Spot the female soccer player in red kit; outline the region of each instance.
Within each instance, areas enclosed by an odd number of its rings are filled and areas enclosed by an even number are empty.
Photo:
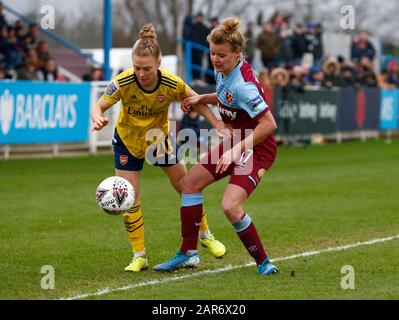
[[[209,185],[225,177],[230,176],[229,183],[224,193],[221,206],[227,218],[233,226],[237,234],[249,253],[256,260],[258,274],[267,275],[277,273],[279,269],[270,262],[250,215],[243,210],[244,203],[257,186],[265,173],[272,165],[276,157],[276,145],[273,133],[277,127],[274,119],[266,103],[263,91],[250,64],[243,59],[243,55],[246,40],[239,30],[239,20],[233,17],[224,20],[222,24],[215,28],[208,37],[210,48],[211,59],[215,69],[216,85],[216,93],[190,97],[186,98],[181,105],[184,111],[199,103],[217,105],[223,122],[235,132],[239,132],[238,144],[233,138],[222,143],[214,149],[189,171],[182,181],[182,200],[181,213],[182,235],[183,241],[179,252],[171,259],[154,267],[154,270],[169,272],[182,267],[195,267],[199,262],[197,248],[199,224],[201,217],[203,202],[202,190]],[[245,131],[250,131],[249,135],[245,136]]]

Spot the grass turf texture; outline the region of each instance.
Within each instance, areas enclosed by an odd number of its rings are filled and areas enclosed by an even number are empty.
[[[227,247],[228,253],[223,259],[216,259],[199,247],[201,265],[196,271],[181,270],[171,275],[158,274],[150,270],[137,274],[125,273],[123,269],[131,259],[130,247],[121,217],[108,216],[95,205],[95,188],[101,180],[114,174],[112,156],[98,157],[0,161],[0,260],[0,299],[58,299],[93,292],[107,287],[116,288],[141,282],[189,274],[203,270],[239,265],[252,261],[221,211],[219,206],[227,180],[221,181],[207,188],[204,194],[209,223],[212,231]],[[279,148],[277,161],[247,203],[245,209],[251,216],[271,257],[281,257],[303,252],[399,234],[399,146],[399,139],[393,139],[393,143],[388,145],[381,141],[354,142],[337,145],[314,146],[307,148]],[[399,284],[397,276],[399,269],[399,239],[388,242],[336,252],[278,262],[282,274],[265,278],[256,275],[254,266],[208,275],[92,297],[98,299],[399,299]],[[180,241],[179,198],[160,169],[146,166],[142,174],[141,193],[146,236],[146,246],[150,267],[169,258],[178,250]],[[44,290],[40,288],[41,267],[49,264],[55,268],[55,290]],[[342,290],[340,286],[342,265],[352,265],[355,270],[355,290]]]

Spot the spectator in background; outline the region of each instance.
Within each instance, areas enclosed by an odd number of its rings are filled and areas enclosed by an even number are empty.
[[[283,68],[276,68],[271,72],[270,79],[270,80],[272,87],[278,87],[284,89],[284,88],[288,88],[289,82],[289,74],[287,70]]]
[[[26,34],[25,33],[25,37],[30,39],[29,42],[30,45],[34,45],[37,43],[37,39],[38,27],[36,23],[31,23],[28,28],[28,30]]]
[[[274,68],[270,75],[270,79],[272,87],[277,89],[277,94],[279,95],[279,99],[274,102],[280,104],[280,110],[284,108],[288,103],[288,95],[290,90],[290,86],[289,82],[290,78],[288,71],[283,68]],[[291,121],[289,116],[284,116],[280,113],[277,118],[278,126],[283,137],[284,144],[290,144],[290,135]]]
[[[339,65],[339,69],[341,70],[345,65],[346,67],[346,62],[344,57],[342,55],[338,55],[337,57],[337,61]]]
[[[42,40],[38,42],[36,49],[38,60],[40,64],[40,68],[43,68],[47,60],[48,60],[51,58],[47,41],[43,40]]]
[[[83,81],[103,81],[104,79],[104,74],[103,69],[99,67],[93,66],[90,70],[90,72],[83,75],[82,78]]]
[[[353,68],[350,66],[347,65],[342,68],[341,67],[340,82],[340,87],[347,88],[351,87],[355,87],[356,83],[355,82],[355,77]]]
[[[17,20],[15,20],[14,25],[14,29],[18,28],[19,27],[23,28],[25,27],[23,21],[19,19]]]
[[[396,85],[389,82],[388,77],[389,79],[389,74],[387,69],[383,69],[380,74],[377,75],[377,77],[378,87],[382,89],[394,89],[397,87]]]
[[[16,42],[17,44],[18,50],[26,52],[27,48],[26,40],[25,35],[24,28],[20,26],[19,26],[14,29],[15,31]]]
[[[5,67],[4,66],[0,66],[0,80],[5,80],[6,78],[7,71]]]
[[[28,61],[33,63],[35,67],[36,70],[40,69],[42,67],[42,63],[39,60],[37,55],[37,51],[33,48],[28,48],[28,49],[25,55],[25,61]]]
[[[387,76],[387,80],[388,84],[394,85],[395,87],[399,87],[399,65],[397,61],[395,60],[391,60],[388,65]]]
[[[306,26],[306,31],[304,36],[306,43],[306,47],[305,51],[313,56],[313,65],[321,68],[323,53],[322,32],[323,32],[322,28],[320,24],[314,24],[313,22],[309,21]]]
[[[329,88],[329,89],[333,87],[338,87],[340,84],[340,80],[339,76],[340,70],[340,66],[337,60],[333,58],[329,58],[323,65],[323,72],[324,74],[323,87]]]
[[[183,22],[183,28],[182,32],[183,42],[183,53],[185,56],[186,52],[186,43],[184,42],[188,41],[192,42],[194,38],[193,37],[193,32],[192,28],[193,24],[193,19],[192,15],[186,15]]]
[[[0,28],[0,63],[6,63],[6,54],[7,46],[8,34],[8,30],[6,26],[4,26]]]
[[[262,69],[258,74],[258,79],[260,84],[263,89],[265,98],[265,101],[270,108],[271,110],[273,107],[273,100],[274,98],[272,85],[271,83],[268,69]]]
[[[212,71],[212,74],[208,74],[207,72],[205,77],[208,84],[216,84],[216,80],[215,77],[213,73],[214,72],[214,68],[211,59],[210,54],[207,54],[208,65],[208,69]],[[211,17],[210,23],[211,27],[210,28],[210,32],[220,24],[218,17],[213,17],[212,19]]]
[[[290,88],[294,91],[303,93],[305,89],[306,84],[306,80],[308,73],[309,69],[303,66],[298,65],[293,67],[292,71],[291,71],[289,84]]]
[[[9,72],[9,71],[5,65],[0,65],[0,80],[9,80],[13,79],[12,73],[11,75]]]
[[[180,131],[184,129],[190,129],[194,131],[196,135],[197,147],[199,147],[200,136],[199,117],[199,113],[193,110],[188,113],[184,114],[182,120],[181,125],[179,131]],[[189,138],[190,137],[186,136],[184,141],[183,141],[179,144],[182,145],[186,143],[189,139]]]
[[[14,30],[12,27],[3,27],[0,31],[0,51],[1,61],[6,64],[9,69],[14,69],[20,65],[23,62],[24,54],[23,50],[18,45]]]
[[[263,32],[258,36],[257,41],[257,47],[260,49],[262,62],[264,67],[269,69],[269,70],[277,66],[277,59],[280,49],[282,45],[281,39],[274,29],[272,23],[268,22],[263,25]]]
[[[247,25],[247,29],[245,33],[245,36],[247,40],[246,47],[246,53],[245,58],[251,65],[253,62],[253,61],[255,53],[255,42],[253,30],[254,30],[254,23],[252,22],[248,22]]]
[[[321,87],[323,84],[324,79],[324,75],[320,67],[316,65],[312,67],[311,67],[309,71],[309,74],[308,79],[309,85],[317,87]]]
[[[304,33],[304,29],[302,24],[296,24],[294,28],[292,38],[291,45],[292,49],[293,61],[294,66],[296,65],[300,65],[302,62],[302,57],[306,50],[306,41]]]
[[[7,27],[8,25],[8,24],[5,17],[3,12],[4,8],[4,6],[2,2],[0,0],[0,28]]]
[[[375,49],[371,42],[368,39],[368,33],[363,31],[358,36],[354,38],[351,49],[351,57],[352,59],[356,58],[360,61],[362,57],[368,57],[370,61],[373,61],[375,56]]]
[[[358,87],[377,87],[377,81],[376,76],[373,70],[373,66],[371,62],[367,56],[363,56],[360,62],[356,71],[356,80],[355,80]]]
[[[284,21],[282,21],[280,26],[279,33],[281,40],[281,47],[279,53],[278,60],[278,64],[279,66],[286,65],[292,65],[293,61],[292,41],[293,39],[292,32],[293,31],[289,29],[288,23]]]
[[[324,53],[323,34],[324,30],[322,25],[320,24],[322,23],[316,23],[315,27],[315,31],[316,37],[318,41],[316,47],[315,45],[314,54],[314,59],[316,63],[316,65],[322,65],[322,61]]]
[[[204,16],[200,11],[195,17],[194,25],[193,23],[192,28],[192,33],[193,37],[192,38],[194,43],[207,47],[209,47],[207,40],[207,37],[209,33],[209,29],[204,23]],[[203,63],[204,52],[203,50],[193,49],[192,52],[192,63],[198,66],[202,67]],[[197,79],[201,79],[201,71],[197,70],[192,70],[192,74],[193,80]]]
[[[58,68],[55,60],[50,58],[45,62],[45,66],[39,70],[37,72],[37,76],[40,81],[52,82],[56,82],[56,81],[60,82],[64,82],[65,80],[58,72]]]
[[[29,60],[25,60],[24,64],[20,66],[17,70],[17,79],[20,80],[24,80],[35,81],[39,80],[39,78],[37,74],[36,69],[34,62]]]

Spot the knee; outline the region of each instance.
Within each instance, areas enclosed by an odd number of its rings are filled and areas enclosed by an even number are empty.
[[[193,194],[202,192],[202,190],[199,190],[201,189],[197,187],[195,182],[185,176],[180,181],[181,194]]]
[[[230,220],[235,218],[239,217],[242,210],[240,205],[231,201],[223,200],[221,204],[221,208],[225,214],[226,216],[230,218]]]

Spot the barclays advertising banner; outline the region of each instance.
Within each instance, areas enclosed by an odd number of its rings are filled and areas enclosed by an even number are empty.
[[[34,82],[10,82],[0,82],[0,144],[25,144],[46,143],[73,142],[86,141],[88,137],[89,114],[90,104],[90,84],[76,84],[56,83]]]
[[[385,130],[394,130],[399,128],[399,90],[381,90],[381,100],[380,123],[380,129]]]

